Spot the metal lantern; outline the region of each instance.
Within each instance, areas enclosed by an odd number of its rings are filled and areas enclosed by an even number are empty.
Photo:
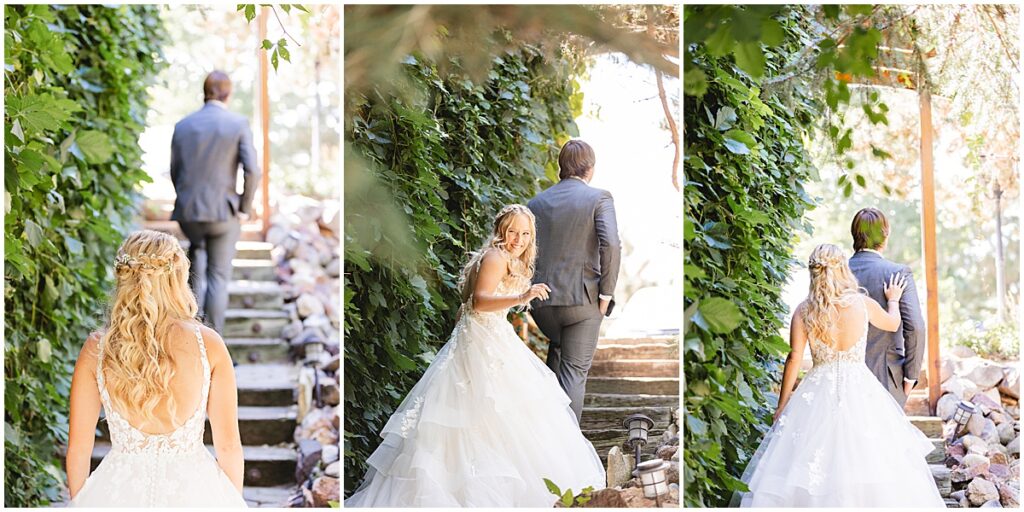
[[[965,429],[971,417],[978,412],[978,407],[969,401],[963,400],[958,403],[953,415],[953,419],[957,425],[953,435],[954,438],[959,437]]]
[[[638,464],[637,469],[645,497],[655,499],[660,507],[660,496],[669,492],[669,486],[667,481],[666,470],[670,467],[669,463],[660,459],[655,459]]]
[[[645,415],[639,413],[628,416],[623,422],[623,427],[627,430],[628,436],[626,442],[633,446],[635,454],[634,464],[639,466],[641,454],[641,448],[647,443],[649,430],[653,427],[654,423],[652,419]]]
[[[312,340],[304,344],[304,358],[305,362],[315,364],[319,366],[319,364],[323,356],[324,350],[324,344],[319,340]]]
[[[623,426],[628,432],[628,442],[632,444],[638,443],[646,444],[649,430],[653,427],[654,421],[646,415],[640,414],[633,414],[623,420]]]

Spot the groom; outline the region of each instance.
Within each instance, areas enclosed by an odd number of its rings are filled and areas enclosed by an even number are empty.
[[[205,106],[176,123],[172,137],[170,172],[176,195],[172,219],[177,221],[190,242],[188,255],[191,265],[190,282],[207,321],[218,333],[222,334],[228,302],[228,284],[231,277],[235,246],[241,232],[240,220],[247,220],[261,173],[254,148],[252,134],[247,118],[228,110],[227,104],[232,92],[232,83],[224,71],[213,71],[206,78],[203,85]],[[239,164],[244,170],[243,194],[235,192]],[[196,256],[204,249],[206,254],[205,262]]]
[[[538,252],[534,282],[548,284],[551,290],[549,300],[540,302],[531,314],[540,329],[550,340],[547,365],[556,375],[561,386],[571,400],[571,407],[579,422],[581,418],[587,377],[597,345],[600,326],[604,315],[609,315],[615,303],[612,299],[620,264],[620,245],[612,196],[609,192],[589,186],[596,160],[593,149],[582,140],[574,139],[564,144],[559,155],[560,182],[545,190],[529,201],[528,206],[536,218],[536,240]]]
[[[901,273],[907,277],[907,287],[900,300],[901,328],[895,332],[887,332],[869,325],[865,360],[868,367],[899,403],[901,407],[905,406],[908,395],[915,385],[922,366],[921,352],[924,348],[924,325],[913,277],[909,267],[886,260],[883,256],[889,236],[889,224],[883,213],[876,208],[864,208],[857,212],[852,223],[851,232],[856,253],[849,259],[849,266],[861,286],[866,289],[870,297],[886,308],[888,304],[882,288],[893,273]]]

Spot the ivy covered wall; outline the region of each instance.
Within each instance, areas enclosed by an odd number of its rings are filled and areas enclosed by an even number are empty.
[[[4,7],[5,33],[4,183],[5,187],[5,398],[5,507],[40,507],[59,499],[60,484],[65,480],[59,449],[67,442],[70,378],[81,346],[90,330],[100,325],[112,281],[111,262],[133,215],[136,185],[149,179],[143,171],[138,138],[143,130],[148,107],[146,90],[161,66],[161,45],[165,37],[156,6],[102,6],[8,5]]]

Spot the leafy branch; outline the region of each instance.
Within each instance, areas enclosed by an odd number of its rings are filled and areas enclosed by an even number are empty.
[[[302,46],[300,42],[293,37],[287,30],[277,11],[277,6],[288,15],[293,8],[308,14],[311,13],[306,7],[298,4],[281,4],[276,6],[272,4],[238,4],[235,12],[242,11],[247,23],[251,23],[257,15],[256,9],[257,5],[261,7],[268,7],[273,13],[282,31],[287,38],[281,38],[275,42],[268,39],[263,39],[260,44],[260,48],[271,52],[270,57],[270,61],[275,71],[277,71],[280,59],[290,62],[290,53],[287,47],[288,38],[298,47]]]

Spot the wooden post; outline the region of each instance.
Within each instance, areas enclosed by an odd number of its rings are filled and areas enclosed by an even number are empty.
[[[920,151],[922,186],[922,223],[925,279],[927,292],[927,347],[928,357],[927,366],[929,409],[932,415],[936,414],[936,407],[940,394],[939,314],[936,247],[936,220],[934,182],[933,131],[930,94],[927,84],[922,83],[918,86],[920,114]]]
[[[270,156],[269,118],[268,67],[269,67],[267,51],[261,47],[259,51],[259,67],[260,85],[259,89],[260,101],[260,110],[262,138],[262,173],[261,182],[262,204],[262,234],[264,239],[270,226],[270,214],[271,216],[269,192]],[[259,43],[267,38],[267,20],[269,13],[268,7],[263,6],[259,16]]]

